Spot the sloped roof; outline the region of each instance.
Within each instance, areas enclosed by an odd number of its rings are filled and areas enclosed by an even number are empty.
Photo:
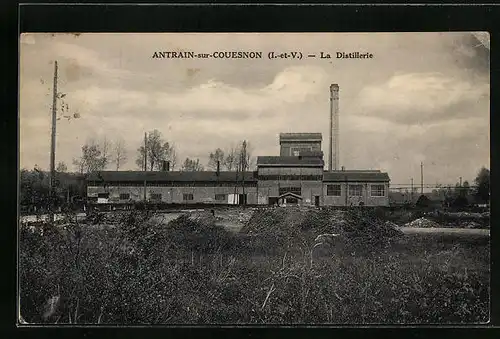
[[[369,171],[356,170],[352,171],[333,171],[331,172],[325,171],[323,175],[323,182],[343,182],[347,181],[354,182],[352,181],[367,182],[386,182],[390,181],[388,173],[377,171]]]
[[[289,141],[304,140],[308,140],[321,141],[322,139],[322,134],[320,133],[280,133],[279,136],[280,142],[283,141]]]
[[[103,181],[126,182],[146,181],[161,182],[190,182],[194,181],[205,182],[217,181],[222,182],[228,182],[241,181],[244,176],[244,181],[247,182],[257,181],[257,176],[256,172],[245,172],[244,175],[240,171],[238,174],[234,171],[221,171],[218,179],[215,171],[171,171],[167,172],[155,171],[101,171],[88,174],[88,181]]]
[[[313,158],[293,156],[258,156],[257,159],[257,166],[264,166],[262,167],[271,166],[285,166],[320,167],[324,167],[324,161],[319,158]]]
[[[279,198],[283,198],[288,196],[292,196],[298,199],[302,200],[303,198],[301,196],[291,192],[287,192],[283,194],[278,197]]]

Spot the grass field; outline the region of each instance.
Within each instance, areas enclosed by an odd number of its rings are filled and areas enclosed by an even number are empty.
[[[73,225],[65,229],[46,227],[43,235],[25,228],[21,229],[20,258],[21,315],[30,323],[171,324],[253,324],[326,323],[347,324],[483,323],[489,321],[489,237],[454,234],[407,234],[388,241],[375,243],[359,238],[332,249],[319,248],[311,254],[311,246],[294,244],[284,247],[266,245],[266,239],[258,244],[221,227],[204,225],[182,217],[165,225],[151,224],[146,217],[131,216],[115,228],[98,228]]]

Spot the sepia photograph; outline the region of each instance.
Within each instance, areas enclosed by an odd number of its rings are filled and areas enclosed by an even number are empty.
[[[143,326],[148,325],[419,325],[488,324],[490,317],[490,34],[483,32],[312,33],[49,33],[21,33],[19,42],[18,285],[18,326],[99,325]]]

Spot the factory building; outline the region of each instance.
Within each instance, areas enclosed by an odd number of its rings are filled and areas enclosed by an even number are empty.
[[[185,172],[164,170],[156,172],[142,171],[104,171],[91,173],[87,180],[88,199],[96,203],[113,204],[124,204],[145,201],[158,204],[201,204],[205,203],[225,205],[229,204],[264,205],[353,206],[388,206],[389,175],[378,171],[347,170],[333,171],[325,171],[321,143],[321,134],[316,133],[280,134],[280,156],[257,156],[257,170],[244,172],[216,171]]]
[[[298,156],[300,152],[311,151],[321,152],[321,147],[322,137],[321,133],[280,133],[279,137],[280,149],[280,156]]]
[[[121,204],[145,201],[150,203],[167,204],[196,204],[205,203],[228,204],[242,204],[257,205],[257,180],[255,172],[248,172],[240,173],[223,171],[219,173],[204,171],[195,172],[163,171],[102,171],[89,174],[87,181],[87,194],[89,201],[97,203],[116,203]]]
[[[198,172],[177,172],[169,171],[169,166],[164,166],[163,171],[154,172],[140,171],[103,171],[89,174],[87,182],[88,199],[96,203],[113,204],[125,204],[143,201],[160,204],[220,204],[271,205],[348,206],[388,206],[389,177],[387,173],[375,170],[351,170],[339,169],[339,86],[334,84],[330,86],[330,127],[328,172],[324,170],[325,164],[323,157],[321,133],[280,133],[279,138],[280,156],[257,156],[257,171],[239,172],[202,171]]]

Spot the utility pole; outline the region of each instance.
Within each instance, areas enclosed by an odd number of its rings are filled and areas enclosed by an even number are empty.
[[[221,161],[217,160],[216,167],[216,184],[214,190],[214,210],[217,203],[217,200],[216,200],[218,189],[217,189],[219,185],[220,169],[220,162]]]
[[[146,172],[147,170],[147,135],[145,131],[144,138],[144,171]],[[144,202],[146,202],[146,177],[144,179]],[[144,174],[146,175],[146,173]]]
[[[410,199],[411,203],[413,203],[413,190],[414,192],[413,178],[411,178],[411,184]]]
[[[423,191],[424,180],[423,177],[424,179],[423,174],[423,162],[421,162],[421,194],[425,193]]]
[[[50,162],[50,182],[49,217],[49,222],[54,222],[55,220],[54,216],[55,200],[55,152],[56,134],[57,96],[57,89],[58,71],[57,60],[54,63],[54,75],[53,92],[52,115],[51,145]]]
[[[459,184],[461,188],[462,186],[462,178],[460,175],[459,180]]]
[[[245,185],[245,179],[246,163],[246,140],[244,140],[242,146],[242,155],[241,153],[242,160],[241,158],[242,166],[242,188],[243,200],[243,204],[246,205]]]

